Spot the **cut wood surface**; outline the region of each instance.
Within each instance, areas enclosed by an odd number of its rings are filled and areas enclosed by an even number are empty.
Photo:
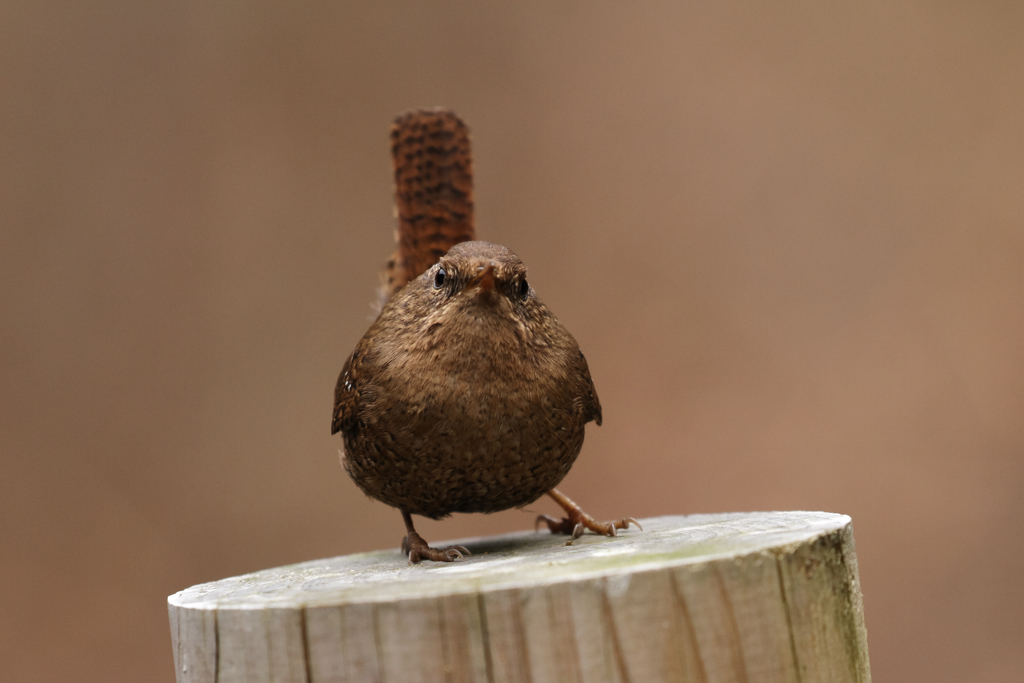
[[[661,517],[641,520],[645,531],[629,530],[614,538],[587,534],[567,548],[564,537],[533,531],[457,541],[475,554],[462,562],[409,564],[397,549],[345,556],[271,569],[188,588],[168,598],[174,658],[178,682],[286,681],[291,682],[389,681],[588,682],[726,681],[867,682],[870,676],[860,587],[850,517],[822,512],[765,512]]]

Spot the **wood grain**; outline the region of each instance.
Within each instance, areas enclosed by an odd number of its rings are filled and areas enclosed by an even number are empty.
[[[527,532],[459,541],[475,553],[463,563],[409,565],[397,549],[314,561],[196,586],[171,596],[168,600],[177,677],[180,683],[251,681],[345,682],[350,681],[540,682],[756,681],[798,683],[870,681],[866,635],[851,522],[847,516],[817,512],[776,512],[662,517],[642,520],[645,531],[628,531],[616,538],[586,535],[571,547],[546,532]]]

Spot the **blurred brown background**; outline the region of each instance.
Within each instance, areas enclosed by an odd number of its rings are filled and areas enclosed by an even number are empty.
[[[1024,7],[1019,3],[515,3],[31,3],[0,3],[0,662],[10,681],[172,681],[173,671],[165,598],[192,584],[280,564],[399,544],[399,513],[362,496],[337,464],[340,440],[329,435],[332,390],[340,366],[366,328],[393,229],[388,127],[407,108],[445,104],[469,121],[475,140],[478,232],[517,251],[531,268],[531,282],[585,349],[604,407],[605,425],[594,429],[563,489],[600,517],[783,508],[848,512],[855,522],[873,670],[877,681],[1011,681],[1024,669],[1024,65]],[[533,513],[513,511],[421,524],[425,537],[436,540],[530,527]]]

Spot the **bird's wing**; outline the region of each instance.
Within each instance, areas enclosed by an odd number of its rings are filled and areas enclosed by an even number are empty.
[[[332,435],[342,431],[350,431],[355,425],[358,394],[358,365],[359,349],[357,348],[346,362],[339,376],[336,386],[332,425]]]
[[[583,412],[583,420],[584,424],[593,420],[599,427],[602,423],[602,410],[596,390],[594,386],[587,362],[581,349],[579,351],[579,372],[581,392],[580,401]]]

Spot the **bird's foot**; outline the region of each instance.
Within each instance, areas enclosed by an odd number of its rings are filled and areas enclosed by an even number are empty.
[[[473,554],[462,545],[455,545],[439,549],[431,548],[419,534],[414,531],[402,539],[402,550],[409,558],[409,564],[416,564],[424,560],[428,560],[440,562],[451,562]]]
[[[590,529],[594,533],[613,537],[617,536],[617,530],[628,528],[631,524],[642,530],[641,526],[633,517],[625,517],[618,520],[606,522],[599,522],[581,510],[577,513],[570,512],[568,517],[560,519],[545,515],[539,515],[535,524],[535,528],[539,528],[541,522],[545,523],[551,532],[571,535],[572,539],[566,545],[571,545],[573,541],[582,536],[586,529]]]
[[[618,530],[627,528],[631,524],[642,530],[641,525],[633,517],[625,517],[618,520],[606,522],[599,522],[588,514],[577,504],[553,488],[548,494],[565,510],[567,517],[560,519],[545,515],[539,515],[535,523],[535,529],[539,527],[540,523],[544,522],[552,533],[559,533],[572,536],[566,545],[570,545],[588,529],[597,534],[615,537]]]

